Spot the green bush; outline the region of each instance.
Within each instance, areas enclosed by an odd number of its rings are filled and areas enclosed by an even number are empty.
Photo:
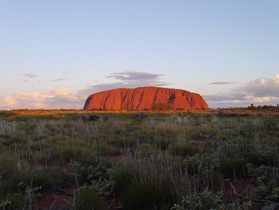
[[[1,154],[0,159],[0,182],[6,179],[7,179],[12,176],[18,174],[19,167],[20,161],[15,158],[8,156],[8,154]]]
[[[112,179],[114,183],[113,190],[116,195],[120,195],[127,191],[128,187],[135,181],[135,179],[132,174],[130,170],[125,166],[118,166],[115,171],[114,171],[112,175]]]
[[[247,177],[248,173],[248,170],[246,166],[247,162],[243,158],[239,157],[223,157],[225,158],[221,159],[220,166],[220,171],[223,175],[224,178],[234,178]]]
[[[158,182],[160,181],[155,182],[147,179],[147,180],[142,181],[133,183],[127,190],[123,198],[123,210],[132,210],[130,209],[137,210],[166,210],[170,208],[174,203],[176,198],[176,195],[174,190],[169,182]]]
[[[252,164],[248,164],[249,174],[251,177],[255,179],[256,183],[256,185],[252,188],[252,192],[253,196],[258,198],[259,199],[264,199],[275,202],[279,202],[279,167],[273,167],[264,165],[258,166],[253,166]]]
[[[224,203],[222,199],[222,197],[220,193],[215,193],[211,191],[206,188],[202,192],[191,195],[188,195],[182,198],[182,200],[181,204],[176,204],[170,209],[175,210],[186,210],[190,209],[197,210],[219,209],[224,209]]]
[[[188,142],[178,142],[173,144],[170,147],[170,151],[172,155],[187,156],[192,156],[200,151],[198,149],[197,147],[193,145]]]
[[[102,210],[106,209],[105,201],[97,195],[97,193],[90,187],[83,187],[77,190],[73,205],[73,209],[76,210],[87,210],[85,209],[92,210]]]
[[[24,197],[19,193],[13,194],[7,193],[3,196],[0,196],[0,209],[7,210],[13,210],[24,209]]]

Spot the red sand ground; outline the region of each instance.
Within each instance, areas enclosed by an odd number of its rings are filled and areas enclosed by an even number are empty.
[[[73,195],[74,190],[73,189],[69,189],[62,192],[62,191],[58,193],[59,192],[50,192],[44,193],[39,197],[35,199],[33,209],[36,210],[47,210],[51,209],[54,210],[58,209],[62,210],[71,209],[71,208],[73,201],[74,196]]]

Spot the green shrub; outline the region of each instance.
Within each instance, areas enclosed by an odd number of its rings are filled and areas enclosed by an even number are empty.
[[[172,155],[187,156],[191,156],[199,152],[198,148],[188,142],[177,142],[170,146],[170,151]]]
[[[277,131],[279,127],[279,125],[278,120],[270,118],[271,119],[265,119],[263,122],[263,126],[266,131]]]
[[[77,159],[81,156],[83,149],[80,147],[78,147],[69,145],[68,146],[64,146],[63,148],[61,145],[58,149],[58,158],[60,154],[62,160],[67,163],[69,163],[71,159]],[[54,153],[55,155],[57,154],[55,153]]]
[[[92,210],[90,209],[98,210],[102,210],[106,209],[106,206],[104,200],[98,196],[96,192],[90,187],[81,187],[81,188],[77,190],[73,205],[73,209],[76,210],[87,210],[85,209]]]
[[[75,160],[71,160],[69,164],[70,167],[69,174],[75,182],[76,186],[82,186],[84,185],[93,187],[95,192],[99,195],[109,195],[112,193],[113,183],[111,176],[111,172],[112,168],[111,164],[110,164],[102,159],[95,157],[95,159],[92,158],[92,160],[88,160],[88,162],[80,162]]]
[[[19,193],[11,194],[6,192],[4,196],[0,196],[0,209],[7,210],[14,210],[23,209],[24,207],[24,197]]]
[[[20,161],[15,158],[12,157],[7,154],[1,154],[0,159],[0,182],[16,174],[18,174],[19,165],[18,165]]]
[[[225,158],[221,159],[220,166],[220,172],[223,174],[224,178],[234,178],[247,177],[248,173],[248,170],[246,166],[247,162],[243,158],[239,157],[223,157]]]
[[[273,167],[264,165],[258,166],[253,166],[252,164],[248,164],[249,174],[251,177],[255,179],[256,183],[256,185],[252,188],[252,192],[253,196],[258,198],[259,199],[265,199],[270,201],[279,202],[279,175],[278,177],[279,171],[279,167]]]
[[[116,146],[105,143],[103,143],[99,142],[101,143],[96,143],[94,144],[94,148],[93,148],[96,153],[98,153],[103,156],[111,156],[120,155],[121,153],[120,148]]]
[[[130,170],[125,166],[118,166],[115,171],[114,171],[112,175],[112,179],[114,183],[113,190],[117,195],[120,195],[124,193],[128,188],[135,180],[135,179],[132,174]]]
[[[100,119],[100,116],[96,115],[91,115],[88,117],[88,121],[96,121]]]
[[[147,113],[143,112],[140,112],[138,113],[134,115],[133,114],[133,118],[137,120],[141,120],[147,118],[148,114],[147,116]]]
[[[123,210],[144,210],[142,209],[149,210],[161,210],[168,209],[174,204],[176,197],[175,191],[174,190],[169,182],[158,182],[160,181],[155,182],[147,179],[147,180],[142,181],[133,183],[127,190],[123,198]]]
[[[251,200],[247,199],[234,200],[233,202],[230,202],[226,200],[221,192],[217,192],[217,193],[211,191],[207,188],[203,190],[203,191],[182,197],[182,201],[178,204],[174,204],[171,210],[193,210],[224,209],[241,209],[245,210],[252,209],[252,204]]]
[[[195,209],[199,210],[218,209],[224,209],[224,202],[222,201],[222,197],[220,193],[215,193],[211,191],[206,188],[202,192],[191,195],[188,195],[182,198],[182,200],[181,204],[176,204],[170,209],[175,210],[184,210],[191,209],[195,210]]]

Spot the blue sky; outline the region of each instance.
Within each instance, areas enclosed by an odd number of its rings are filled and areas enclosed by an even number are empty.
[[[277,105],[279,100],[279,0],[236,0],[232,1],[220,0],[128,0],[77,1],[67,0],[50,0],[46,1],[28,0],[24,1],[14,0],[0,0],[0,103],[0,109],[13,109],[24,108],[37,109],[74,108],[81,109],[88,95],[98,91],[120,87],[134,87],[150,85],[182,89],[201,94],[211,107],[231,107],[266,104]]]

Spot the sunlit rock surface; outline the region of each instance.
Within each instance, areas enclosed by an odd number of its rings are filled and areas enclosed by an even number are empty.
[[[135,89],[122,88],[104,91],[92,94],[88,97],[85,103],[84,108],[86,110],[151,110],[155,104],[161,103],[165,103],[170,105],[174,109],[183,109],[187,110],[192,109],[197,109],[208,108],[207,104],[201,95],[184,90],[180,89],[167,88],[155,87],[140,87]]]

